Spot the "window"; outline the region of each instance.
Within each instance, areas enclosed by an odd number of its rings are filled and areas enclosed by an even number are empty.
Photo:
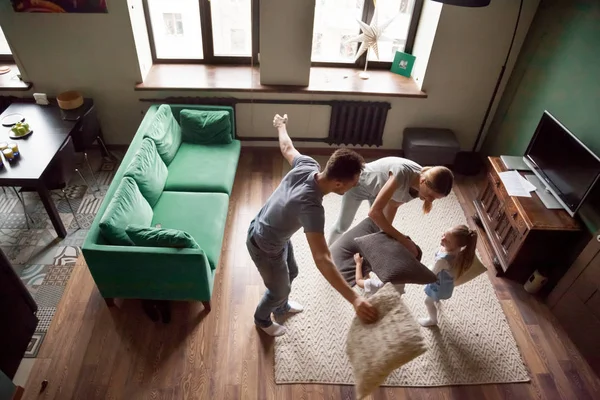
[[[163,13],[166,35],[171,36],[182,36],[184,33],[183,28],[182,15],[179,13]]]
[[[13,62],[13,58],[10,47],[9,46],[2,30],[0,28],[0,61],[5,62]]]
[[[258,52],[258,26],[253,22],[252,9],[258,5],[259,0],[144,0],[145,11],[154,62],[240,63],[250,63],[251,57],[255,57]]]
[[[378,20],[379,26],[394,16],[393,21],[384,32],[384,36],[392,40],[382,40],[378,41],[379,60],[372,51],[368,52],[369,67],[376,67],[389,68],[397,50],[411,52],[423,0],[375,0],[345,0],[317,0],[315,7],[315,18],[313,32],[313,39],[312,60],[314,65],[326,65],[330,64],[351,66],[352,65],[364,66],[367,55],[363,55],[355,62],[355,56],[360,44],[355,42],[347,42],[352,38],[358,36],[361,32],[357,19],[370,25],[375,9],[375,3],[377,6]]]

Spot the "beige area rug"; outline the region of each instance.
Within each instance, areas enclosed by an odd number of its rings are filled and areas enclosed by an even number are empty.
[[[443,302],[440,312],[438,329],[421,328],[427,344],[427,352],[391,374],[385,382],[384,386],[434,386],[521,382],[530,380],[519,351],[494,290],[487,276],[483,275],[456,289],[452,298]],[[316,269],[303,233],[299,232],[292,239],[300,273],[293,285],[291,298],[305,305],[305,311],[288,319],[285,324],[289,329],[288,334],[275,340],[275,380],[277,384],[299,383],[355,384],[351,368],[345,351],[346,336],[354,314],[352,307],[331,287]],[[432,262],[442,234],[449,227],[467,222],[456,197],[453,193],[446,198],[435,202],[433,211],[425,217],[420,211],[421,202],[416,200],[401,207],[393,224],[418,243],[424,251],[423,261],[427,266]],[[423,285],[406,285],[405,301],[414,317],[425,316]],[[325,197],[326,229],[330,228],[338,214],[342,197],[332,194]],[[368,209],[366,201],[358,211],[354,224],[367,216]]]

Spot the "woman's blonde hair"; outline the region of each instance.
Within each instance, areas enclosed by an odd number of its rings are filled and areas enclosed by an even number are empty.
[[[458,278],[463,274],[471,267],[475,258],[475,254],[478,235],[476,231],[471,229],[464,225],[459,225],[452,228],[447,232],[455,238],[456,238],[457,244],[462,248],[453,262],[454,274],[456,280]]]
[[[454,180],[454,175],[448,168],[441,166],[435,166],[433,167],[423,167],[420,175],[424,180],[426,185],[435,192],[445,197],[449,194],[453,186]],[[432,208],[432,201],[425,201],[423,205],[423,212],[426,214],[430,212]]]

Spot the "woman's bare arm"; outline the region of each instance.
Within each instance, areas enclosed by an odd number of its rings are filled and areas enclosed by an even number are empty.
[[[388,180],[377,196],[369,212],[368,216],[378,225],[381,230],[401,243],[416,257],[418,256],[418,251],[415,244],[403,234],[393,227],[392,223],[388,219],[384,211],[390,202],[393,194],[398,187],[398,183],[393,175],[390,175]],[[395,217],[395,210],[393,214]]]

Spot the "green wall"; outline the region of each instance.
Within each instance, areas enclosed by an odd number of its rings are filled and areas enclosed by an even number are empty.
[[[544,110],[548,110],[595,153],[600,155],[600,0],[542,0],[498,109],[483,147],[483,152],[489,155],[523,155]],[[600,211],[586,203],[579,213],[590,230],[595,231],[600,227]]]
[[[517,63],[484,144],[484,152],[493,155],[505,154],[522,156],[545,109],[549,111],[587,145],[595,154],[600,154],[600,2],[596,0],[542,0]]]

